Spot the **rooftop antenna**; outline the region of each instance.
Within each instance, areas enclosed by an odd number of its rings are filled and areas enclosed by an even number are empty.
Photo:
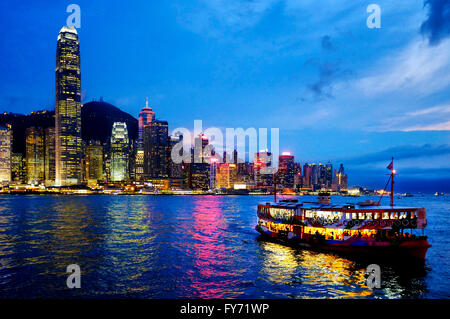
[[[146,107],[148,107],[148,97],[146,97]]]

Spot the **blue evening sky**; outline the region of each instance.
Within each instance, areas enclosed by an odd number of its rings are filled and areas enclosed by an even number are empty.
[[[81,49],[83,102],[101,98],[136,117],[148,97],[157,117],[169,121],[170,128],[185,127],[192,129],[194,120],[201,119],[204,127],[280,128],[280,151],[291,151],[299,162],[344,163],[352,185],[360,184],[383,188],[390,156],[396,156],[400,187],[416,190],[450,190],[450,16],[450,0],[369,1],[355,0],[252,0],[128,1],[24,1],[2,0],[0,4],[0,111],[27,113],[33,110],[54,108],[54,79],[56,39],[69,14],[65,7],[74,2],[81,7],[81,27],[78,31]],[[367,6],[376,2],[381,8],[381,29],[371,29],[366,26]]]

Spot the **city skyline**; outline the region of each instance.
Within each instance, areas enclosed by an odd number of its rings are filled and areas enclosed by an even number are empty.
[[[361,11],[361,23],[349,28],[361,42],[372,41],[370,48],[382,49],[382,42],[387,40],[387,32],[399,35],[398,43],[390,48],[396,51],[390,64],[386,57],[390,52],[386,49],[377,51],[380,56],[366,56],[369,52],[362,53],[373,65],[362,70],[367,76],[348,80],[354,92],[366,92],[358,99],[343,95],[344,84],[339,77],[344,75],[345,59],[348,37],[334,28],[319,28],[324,34],[311,39],[319,59],[335,59],[338,55],[344,60],[341,65],[326,62],[305,61],[305,54],[293,54],[282,47],[278,53],[289,54],[289,58],[277,58],[275,65],[280,66],[290,61],[297,65],[304,61],[305,75],[315,76],[309,68],[314,65],[319,71],[319,81],[309,87],[309,97],[295,97],[297,107],[282,106],[288,101],[274,101],[273,93],[292,97],[291,89],[284,79],[291,74],[281,67],[278,71],[268,69],[268,56],[260,62],[262,73],[282,80],[266,93],[268,87],[261,78],[243,75],[250,65],[239,59],[237,63],[243,63],[244,71],[222,77],[215,73],[219,84],[225,84],[223,88],[216,90],[215,84],[204,84],[212,79],[207,72],[212,65],[207,60],[190,87],[186,84],[180,85],[192,75],[191,67],[202,65],[199,60],[190,60],[189,53],[184,59],[188,70],[171,77],[148,58],[144,60],[143,73],[154,67],[154,75],[147,77],[139,72],[132,78],[125,76],[130,74],[124,67],[133,65],[135,59],[127,60],[126,55],[139,59],[140,53],[132,48],[137,44],[127,42],[131,47],[121,49],[118,57],[113,57],[105,50],[105,60],[92,53],[105,42],[93,43],[96,22],[93,17],[96,7],[81,2],[83,21],[80,29],[82,60],[84,102],[100,96],[134,116],[140,111],[144,96],[150,96],[151,105],[162,118],[169,120],[172,127],[191,125],[196,118],[204,119],[208,126],[229,127],[280,127],[281,151],[290,150],[301,163],[322,159],[325,164],[329,159],[335,163],[344,162],[352,178],[352,183],[381,188],[383,184],[382,168],[392,155],[396,157],[400,172],[399,183],[407,180],[414,184],[429,184],[426,190],[440,189],[450,181],[448,164],[449,136],[445,122],[448,115],[448,82],[430,83],[415,94],[418,87],[446,70],[448,57],[445,50],[449,42],[444,32],[439,39],[439,30],[422,31],[422,39],[417,39],[421,29],[432,16],[433,6],[419,7],[419,0],[415,5],[403,6],[395,10],[384,1],[380,4],[389,15],[381,30],[365,30],[364,6],[348,5],[336,10],[336,14],[346,8],[355,14],[345,18],[354,20],[357,10]],[[2,81],[2,86],[9,95],[2,94],[1,111],[19,111],[26,113],[37,107],[24,105],[47,104],[51,110],[51,102],[41,102],[51,97],[50,83],[26,84],[29,91],[41,91],[33,103],[20,101],[31,97],[19,96],[19,100],[9,97],[21,87],[13,76],[11,83]],[[289,1],[282,5],[276,1],[262,1],[260,9],[252,8],[244,13],[254,18],[251,23],[237,26],[243,37],[250,37],[257,29],[270,39],[263,24],[272,16],[285,15]],[[183,34],[193,42],[192,50],[198,49],[199,42],[212,43],[210,54],[214,56],[228,44],[213,34],[201,34],[176,20],[179,24],[171,30],[172,20],[161,25],[171,29],[169,36]],[[44,28],[39,28],[42,46],[37,45],[37,56],[47,61],[39,52],[45,52],[54,38],[43,40],[51,29],[58,29],[64,22],[66,15],[56,8],[39,10],[40,14],[59,17],[61,24],[42,22]],[[383,61],[396,72],[385,80],[398,90],[376,84],[384,73],[375,67]],[[218,2],[205,10],[213,15],[213,20],[224,14],[233,15],[233,10]],[[116,83],[98,78],[104,69],[108,75],[114,61],[123,63],[115,78]],[[408,16],[406,26],[402,32],[388,26],[398,17]],[[161,76],[161,83],[173,82],[174,88],[165,94],[158,93],[157,76]],[[115,17],[118,7],[106,5],[99,18]],[[406,80],[401,68],[403,59],[413,64],[408,75],[412,82]],[[346,104],[344,115],[336,116],[331,115],[339,104]],[[125,99],[117,94],[129,94],[131,86],[135,89],[134,98]],[[154,61],[161,61],[161,45],[157,53],[150,54]],[[378,107],[362,107],[364,113],[352,106],[361,103]],[[26,12],[18,19],[39,19]],[[165,12],[171,8],[157,4],[156,9]],[[229,87],[234,76],[241,85]],[[108,39],[115,26],[110,30],[101,30]],[[10,41],[15,32],[13,27],[5,40]],[[256,107],[263,100],[272,107]],[[124,85],[124,90],[118,93],[114,85]],[[209,107],[201,106],[198,100],[204,98]],[[185,106],[175,103],[173,99],[183,99]],[[14,51],[5,47],[6,58]],[[297,113],[302,115],[293,126],[292,118],[297,118]],[[105,84],[111,84],[110,92],[105,92]],[[411,104],[411,99],[416,100],[421,93],[419,103]],[[378,119],[378,123],[367,122],[369,118]],[[26,66],[17,65],[18,74]],[[424,69],[425,74],[414,73],[420,68]],[[176,69],[166,63],[166,67],[172,72]],[[215,89],[217,93],[214,100],[210,95]],[[221,61],[230,63],[231,55]],[[176,55],[178,67],[181,55]],[[220,98],[230,93],[230,99]],[[232,23],[227,20],[219,20],[226,24]],[[4,66],[6,75],[10,66]],[[246,116],[237,116],[242,110]],[[244,49],[241,42],[237,49]],[[186,39],[182,44],[189,47]],[[27,64],[33,71],[38,69]],[[356,61],[355,67],[363,61]],[[203,82],[203,89],[197,86]],[[247,120],[251,114],[253,121]],[[406,123],[411,126],[400,127]],[[18,13],[13,11],[11,17]]]

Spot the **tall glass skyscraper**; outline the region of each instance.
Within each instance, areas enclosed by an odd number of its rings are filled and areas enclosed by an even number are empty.
[[[27,184],[39,184],[44,182],[45,178],[45,143],[44,130],[41,128],[31,127],[26,129],[26,157],[27,179]]]
[[[144,127],[152,122],[155,118],[155,113],[152,109],[148,104],[148,98],[146,98],[146,105],[141,111],[139,114],[138,121],[138,138],[143,141],[143,137]]]
[[[77,33],[75,28],[63,27],[60,32],[57,41],[56,68],[55,76],[56,80],[56,104],[55,108],[56,152],[55,160],[56,168],[55,172],[56,178],[56,185],[71,185],[80,183],[82,149],[81,126],[81,82],[79,42]]]
[[[45,129],[45,182],[46,186],[50,186],[54,184],[55,180],[55,166],[56,168],[55,161],[55,127],[49,127]]]
[[[168,121],[154,120],[144,127],[144,174],[146,178],[167,178],[169,175],[169,171],[168,160],[170,144],[168,132]]]
[[[127,127],[126,123],[119,122],[115,122],[113,125],[110,143],[111,157],[111,181],[116,182],[125,181],[129,179],[129,140]]]
[[[0,129],[0,183],[9,183],[11,180],[11,157],[12,135],[12,131],[10,126],[4,126],[6,127],[1,126]]]

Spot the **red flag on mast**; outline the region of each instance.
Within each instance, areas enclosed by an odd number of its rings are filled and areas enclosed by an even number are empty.
[[[387,167],[387,169],[392,170],[393,168],[393,159],[391,162]]]

